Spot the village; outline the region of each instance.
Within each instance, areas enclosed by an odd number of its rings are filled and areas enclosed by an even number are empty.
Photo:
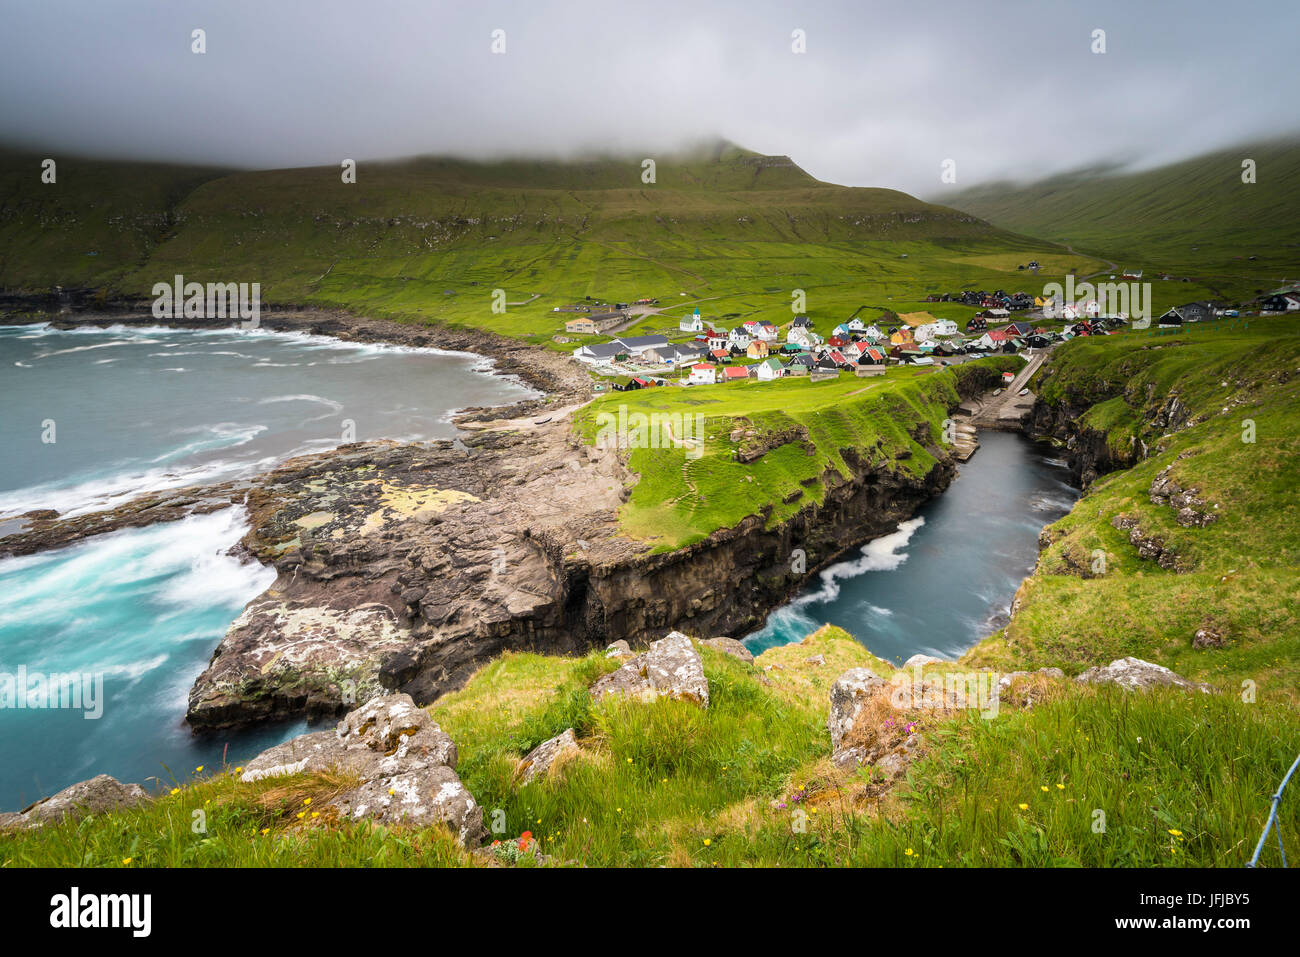
[[[803,376],[817,382],[847,372],[863,378],[883,374],[892,366],[942,367],[997,353],[1030,356],[1076,337],[1116,334],[1130,327],[1166,330],[1248,314],[1265,315],[1300,311],[1300,288],[1277,290],[1245,306],[1199,301],[1168,309],[1153,322],[1132,323],[1127,312],[1111,312],[1096,298],[1074,302],[1021,292],[977,291],[928,296],[924,302],[956,302],[981,309],[959,328],[958,320],[939,318],[923,311],[900,314],[887,310],[871,322],[855,315],[821,334],[807,315],[799,315],[783,327],[764,319],[749,320],[728,329],[707,320],[697,307],[678,321],[676,334],[617,335],[617,329],[632,326],[653,313],[657,300],[641,299],[631,306],[625,303],[569,306],[556,310],[583,314],[565,323],[566,334],[612,336],[606,341],[581,345],[572,351],[574,358],[605,379],[593,388],[626,391],[664,385],[691,386]],[[1125,273],[1125,278],[1140,278],[1141,272]]]

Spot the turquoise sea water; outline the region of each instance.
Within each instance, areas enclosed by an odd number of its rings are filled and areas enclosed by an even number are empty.
[[[40,327],[2,327],[0,342],[0,529],[13,530],[17,514],[40,507],[71,514],[95,510],[144,492],[249,474],[288,456],[339,445],[351,420],[355,439],[452,437],[449,415],[457,408],[510,402],[533,394],[521,384],[488,374],[489,366],[479,357],[368,345],[259,331],[89,330],[58,332]],[[145,784],[184,778],[198,767],[238,762],[303,729],[302,722],[196,739],[183,722],[187,693],[233,618],[275,578],[272,571],[225,555],[246,530],[242,507],[94,538],[57,551],[0,560],[0,809],[13,810],[98,772]],[[51,676],[87,675],[77,707],[54,707],[41,682]],[[55,442],[42,442],[53,422]]]

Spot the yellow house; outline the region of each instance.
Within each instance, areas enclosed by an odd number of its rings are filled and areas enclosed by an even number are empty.
[[[767,342],[760,339],[756,339],[750,343],[747,349],[747,356],[756,359],[764,359],[768,357],[770,350]]]
[[[596,327],[593,321],[589,318],[576,318],[566,322],[565,329],[568,333],[593,335],[597,333]]]
[[[914,334],[910,328],[904,327],[890,336],[890,341],[891,345],[910,345],[914,343]]]

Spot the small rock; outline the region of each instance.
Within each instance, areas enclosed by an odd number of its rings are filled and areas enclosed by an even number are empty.
[[[727,637],[718,637],[707,639],[701,639],[700,644],[708,646],[752,665],[754,659],[752,653],[745,647],[741,641]]]
[[[546,774],[559,756],[566,751],[579,749],[573,728],[569,728],[559,735],[540,744],[529,752],[523,759],[519,767],[520,782],[524,784],[529,783],[539,776]]]
[[[818,654],[804,659],[804,663],[813,666],[821,666],[826,664],[825,657],[823,654]]]
[[[866,668],[854,668],[845,672],[836,679],[830,691],[830,709],[827,724],[831,739],[833,751],[837,751],[841,743],[852,727],[862,705],[880,689],[887,687],[887,682]]]
[[[85,816],[119,808],[134,806],[147,799],[148,793],[137,784],[124,784],[107,774],[100,774],[90,779],[74,784],[39,802],[18,816],[26,826],[38,826],[42,824],[56,822],[67,816],[74,820]]]
[[[1225,636],[1215,628],[1207,626],[1197,630],[1194,636],[1192,644],[1194,649],[1201,650],[1212,648],[1221,648],[1226,646],[1227,640]]]
[[[446,766],[421,768],[372,780],[336,798],[330,805],[338,808],[341,814],[353,820],[370,819],[388,825],[426,826],[437,823],[447,824],[464,847],[474,847],[481,843],[485,834],[481,810],[453,770]]]
[[[923,654],[915,654],[905,661],[903,665],[904,669],[931,664],[942,664],[946,663],[943,659]]]
[[[633,653],[628,642],[621,639],[609,645],[605,649],[607,658],[624,657],[631,657]]]

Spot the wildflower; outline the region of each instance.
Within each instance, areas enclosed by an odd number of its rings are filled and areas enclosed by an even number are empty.
[[[1182,832],[1177,829],[1168,829],[1168,833],[1176,837],[1182,837]]]
[[[311,816],[313,820],[319,817],[319,812],[312,812]]]
[[[1022,803],[1017,806],[1022,810],[1028,810],[1030,806],[1026,803]]]
[[[626,763],[631,764],[633,763],[633,759],[629,756],[626,760]]]
[[[269,833],[269,828],[265,828],[261,829],[260,834],[264,836]]]
[[[204,769],[204,765],[199,765],[201,766],[196,767],[195,772],[196,774],[201,773]]]
[[[122,859],[122,865],[128,865],[132,862],[133,858],[131,857],[127,857]]]
[[[524,831],[521,835],[518,844],[519,851],[526,851],[532,839],[531,831]]]
[[[711,846],[711,839],[707,838],[703,841],[705,847]]]
[[[243,766],[239,766],[234,769],[234,773],[238,774],[243,772]]]
[[[914,852],[912,848],[908,847],[905,851],[905,855],[909,857],[914,856]]]
[[[180,793],[180,789],[178,788],[173,788],[170,793],[173,796]]]
[[[1046,786],[1040,786],[1041,791],[1046,792],[1050,791],[1048,790],[1050,789]]]
[[[391,788],[387,790],[390,796],[394,796],[395,794],[395,789]]]
[[[1062,783],[1057,783],[1056,786],[1058,790],[1064,790],[1066,786]]]
[[[310,797],[303,799],[303,804],[304,806],[308,806],[312,803],[312,799]]]

